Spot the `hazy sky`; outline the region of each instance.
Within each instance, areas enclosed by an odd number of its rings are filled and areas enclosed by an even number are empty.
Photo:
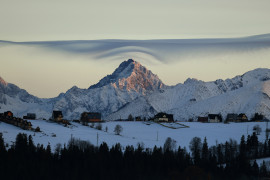
[[[0,0],[0,40],[15,41],[83,40],[102,39],[161,39],[202,38],[217,38],[238,37],[270,33],[270,0],[264,0],[255,1],[251,0],[170,0],[166,1],[160,0],[71,0]],[[193,57],[191,60],[187,58],[180,60],[176,58],[169,61],[153,61],[148,61],[147,54],[126,54],[113,57],[119,59],[112,61],[97,61],[85,56],[61,53],[52,51],[48,52],[35,47],[4,46],[0,45],[0,76],[7,81],[15,84],[35,95],[41,97],[53,97],[75,85],[82,88],[86,88],[114,70],[122,61],[128,58],[134,58],[160,76],[164,83],[172,85],[183,81],[190,76],[207,81],[222,78],[232,77],[258,67],[270,68],[267,59],[270,55],[266,49],[250,53],[246,52],[239,57],[239,61],[233,56],[220,54],[216,56]],[[219,67],[225,68],[222,72]],[[250,58],[247,62],[246,58]]]
[[[102,0],[18,0],[0,0],[0,23],[1,21],[0,36],[0,40],[25,41],[54,40],[100,39],[113,38],[119,39],[182,38],[243,36],[270,33],[270,0],[261,0],[257,1],[251,0],[184,0]]]

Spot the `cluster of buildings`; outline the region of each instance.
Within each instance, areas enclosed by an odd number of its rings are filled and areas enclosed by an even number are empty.
[[[229,113],[224,121],[225,122],[248,122],[249,120],[246,114],[242,113],[238,114],[234,113]],[[212,123],[223,122],[223,120],[221,114],[208,114],[208,116],[204,117],[198,117],[197,121],[200,122],[207,122]],[[253,121],[269,121],[265,119],[264,120],[264,116],[260,114],[256,113],[255,113],[254,117],[250,120]]]
[[[22,129],[26,129],[31,130],[32,126],[31,122],[28,122],[27,119],[33,120],[36,119],[36,114],[32,113],[27,113],[27,115],[22,118],[24,119],[13,117],[13,113],[10,111],[8,111],[4,113],[0,113],[0,121],[6,122],[22,128]],[[92,123],[102,122],[102,120],[101,113],[95,112],[82,112],[81,115],[80,120],[75,120],[73,121],[79,122],[83,124]],[[153,117],[147,120],[150,120],[148,121],[161,122],[174,122],[173,114],[168,114],[163,112],[159,112]],[[197,118],[197,122],[203,122],[214,123],[223,122],[223,118],[222,118],[221,114],[208,114],[208,115],[203,117],[203,116]],[[231,113],[232,114],[228,114],[224,122],[248,122],[248,117],[243,113],[239,114]],[[62,111],[53,111],[50,120],[55,122],[60,123],[67,125],[70,125],[69,121],[64,119],[63,120],[63,115]],[[263,119],[263,115],[256,113],[255,113],[254,117],[250,120],[255,121],[262,121]],[[136,117],[135,116],[135,121],[143,121],[140,116]],[[146,120],[145,117],[144,120]]]
[[[77,122],[85,123],[89,123],[102,122],[101,117],[101,113],[93,112],[83,112],[81,115],[81,117],[79,121]],[[61,123],[69,125],[70,124],[68,120],[63,119],[63,115],[62,111],[53,111],[50,120],[58,123]]]
[[[25,130],[32,130],[32,126],[31,122],[28,121],[20,118],[14,117],[12,112],[10,111],[6,111],[8,112],[0,113],[0,121],[19,127]]]

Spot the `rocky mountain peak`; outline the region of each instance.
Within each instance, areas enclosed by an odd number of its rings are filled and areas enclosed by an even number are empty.
[[[116,70],[110,75],[108,75],[102,79],[96,84],[89,87],[89,89],[97,88],[105,86],[110,84],[111,85],[122,90],[135,91],[144,94],[148,92],[146,91],[153,91],[161,88],[165,86],[159,78],[149,70],[143,66],[138,62],[133,60],[134,59],[129,59],[129,60],[122,62]]]
[[[0,84],[7,86],[8,84],[1,76],[0,79]]]

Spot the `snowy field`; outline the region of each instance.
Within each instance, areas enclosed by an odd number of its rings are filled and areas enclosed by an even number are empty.
[[[137,146],[138,143],[143,143],[146,148],[151,148],[156,145],[162,147],[167,137],[170,137],[177,141],[177,146],[186,147],[189,151],[189,143],[192,138],[196,136],[202,139],[206,136],[209,146],[214,145],[217,143],[223,143],[231,138],[239,142],[242,135],[252,134],[253,130],[253,126],[258,124],[262,128],[262,132],[259,136],[260,141],[265,141],[265,133],[266,123],[261,122],[237,123],[224,124],[222,123],[209,123],[187,122],[180,122],[183,124],[189,126],[189,128],[172,129],[167,127],[161,126],[160,124],[144,122],[108,122],[102,123],[102,130],[98,130],[94,128],[76,123],[72,123],[72,125],[68,127],[64,127],[63,125],[41,120],[30,120],[35,129],[38,125],[42,132],[37,133],[30,131],[23,130],[15,126],[0,122],[0,133],[2,131],[5,142],[11,145],[15,140],[16,136],[19,132],[34,136],[33,137],[35,144],[41,143],[46,146],[49,142],[53,150],[57,143],[66,144],[71,137],[71,136],[83,140],[87,140],[95,145],[104,142],[111,146],[119,142],[122,146],[131,145]],[[120,136],[114,134],[114,128],[118,123],[123,127],[123,131]],[[104,132],[106,127],[108,128],[108,132]],[[97,134],[98,136],[98,142],[97,139]]]

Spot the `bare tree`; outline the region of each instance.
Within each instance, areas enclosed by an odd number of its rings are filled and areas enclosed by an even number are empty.
[[[99,123],[97,124],[96,124],[95,128],[98,130],[102,130],[102,125],[103,124]]]
[[[198,164],[200,160],[200,155],[202,148],[201,138],[197,137],[194,137],[190,142],[190,143],[189,147],[192,153],[192,156],[195,164]]]
[[[253,128],[253,131],[256,132],[257,135],[259,135],[262,131],[261,127],[259,125],[255,125]]]
[[[119,134],[123,131],[123,127],[121,125],[117,124],[115,127],[114,131],[116,135],[121,135]]]

